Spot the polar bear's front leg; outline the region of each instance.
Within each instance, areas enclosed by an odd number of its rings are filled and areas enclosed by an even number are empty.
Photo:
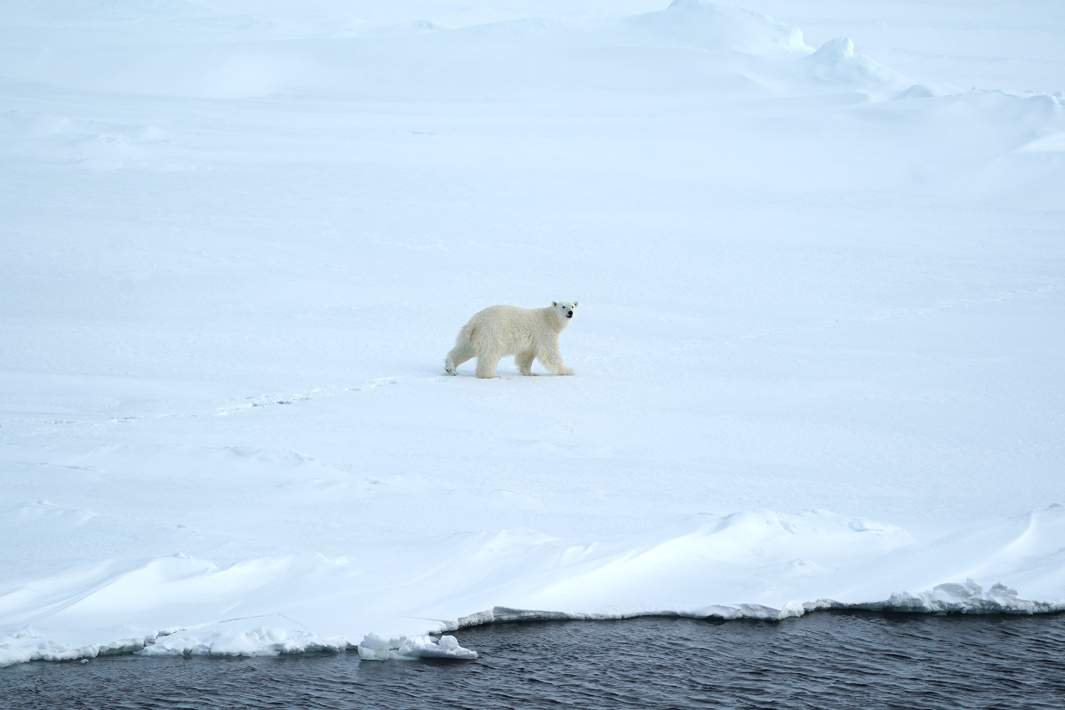
[[[556,343],[545,344],[537,353],[537,358],[550,370],[558,375],[570,375],[575,374],[573,370],[565,365],[556,341]]]
[[[496,377],[496,369],[502,356],[497,353],[482,353],[477,356],[477,363],[475,373],[476,377],[484,379]]]
[[[515,361],[521,374],[528,376],[533,375],[531,370],[532,364],[536,354],[536,350],[529,350],[529,351],[518,353],[515,358]]]

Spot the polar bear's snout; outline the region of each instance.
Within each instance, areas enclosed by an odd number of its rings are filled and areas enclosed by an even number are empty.
[[[573,311],[571,310],[570,309],[567,313],[566,317],[568,318],[572,318],[573,316]]]

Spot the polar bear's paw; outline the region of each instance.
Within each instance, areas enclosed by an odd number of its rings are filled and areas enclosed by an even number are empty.
[[[444,370],[445,374],[452,376],[457,376],[457,369],[452,361],[448,358],[449,359],[445,359],[444,366]]]

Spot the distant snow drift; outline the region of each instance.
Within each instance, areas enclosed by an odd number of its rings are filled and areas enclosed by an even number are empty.
[[[836,607],[938,613],[1045,613],[1065,610],[1064,500],[1065,351],[1065,110],[1058,78],[1060,17],[984,1],[967,4],[965,29],[939,5],[781,3],[781,19],[705,2],[343,2],[157,1],[17,0],[0,16],[0,282],[0,664],[124,653],[210,655],[358,652],[363,659],[477,658],[448,633],[476,623],[548,618],[622,618],[650,614],[778,620]],[[565,334],[565,357],[581,377],[520,377],[525,364],[503,361],[492,384],[442,376],[439,362],[463,317],[486,303],[546,303],[557,294],[580,294],[580,324]],[[1003,78],[1003,84],[971,88],[973,74]],[[810,20],[803,33],[784,14]]]

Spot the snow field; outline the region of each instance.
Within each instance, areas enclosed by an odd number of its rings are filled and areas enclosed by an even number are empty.
[[[992,4],[975,3],[970,37],[940,5],[910,6],[911,33],[892,4],[877,25],[823,1],[788,10],[765,3],[517,3],[315,3],[295,18],[284,3],[78,2],[16,3],[0,25],[0,281],[0,664],[116,653],[256,654],[356,648],[364,658],[471,656],[454,639],[424,636],[484,621],[550,617],[609,618],[651,613],[783,619],[823,607],[895,608],[915,611],[1039,613],[1065,609],[1065,517],[1060,463],[1065,457],[1063,210],[1065,107],[1048,67],[1065,66],[1039,39],[1060,16],[1024,2],[1003,34],[1011,60],[975,53],[1001,18]],[[444,377],[438,365],[467,317],[492,302],[538,307],[566,297],[582,305],[560,342],[576,378],[523,378],[504,360],[499,381]],[[964,80],[989,65],[1004,83],[971,88]],[[918,40],[936,29],[959,40],[958,49]],[[853,18],[854,39],[825,33]],[[865,55],[865,30],[884,53]]]

